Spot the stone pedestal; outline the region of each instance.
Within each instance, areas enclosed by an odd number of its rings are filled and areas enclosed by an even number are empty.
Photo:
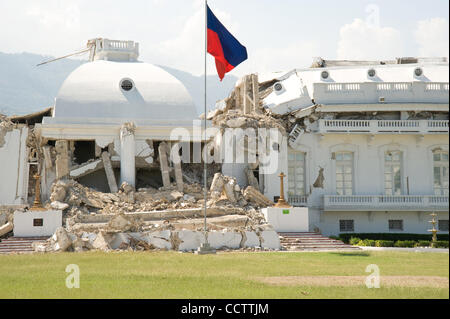
[[[62,210],[56,210],[54,211],[32,211],[24,212],[16,211],[14,214],[14,225],[13,232],[15,237],[39,237],[52,236],[58,227],[62,226]]]
[[[308,208],[293,207],[289,208],[279,208],[272,207],[261,209],[264,215],[267,222],[272,225],[277,232],[309,232],[309,217]]]
[[[120,151],[121,173],[120,175],[121,177],[120,183],[126,182],[135,187],[135,137],[134,135],[135,127],[133,123],[125,123],[120,130],[120,140],[121,146]]]

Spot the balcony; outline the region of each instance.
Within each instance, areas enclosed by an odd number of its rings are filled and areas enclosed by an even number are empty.
[[[319,121],[318,133],[322,134],[329,133],[345,133],[368,134],[418,134],[422,135],[427,134],[449,134],[449,120],[325,120],[323,119]]]
[[[307,207],[308,205],[308,196],[306,195],[288,195],[288,203],[293,206],[296,207]]]
[[[362,82],[360,83],[314,83],[314,99],[317,104],[367,104],[390,103],[436,103],[449,104],[449,82]]]
[[[324,210],[327,211],[449,211],[449,196],[425,195],[401,195],[397,196],[379,195],[353,195],[349,196],[331,195],[324,195]]]

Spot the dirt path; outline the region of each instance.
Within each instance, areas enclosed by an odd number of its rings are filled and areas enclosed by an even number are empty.
[[[256,281],[272,285],[287,286],[361,286],[365,286],[366,276],[284,276],[282,277],[262,277],[255,278]],[[429,276],[380,276],[380,287],[420,287],[443,288],[449,288],[449,279],[445,277]]]

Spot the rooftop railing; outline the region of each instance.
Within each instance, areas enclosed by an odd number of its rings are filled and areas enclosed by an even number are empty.
[[[318,133],[358,133],[375,134],[384,133],[423,134],[449,134],[449,120],[328,120],[320,119],[319,124]]]
[[[314,99],[317,104],[366,104],[389,103],[438,103],[449,104],[449,82],[380,82],[363,82],[359,83],[314,83]]]

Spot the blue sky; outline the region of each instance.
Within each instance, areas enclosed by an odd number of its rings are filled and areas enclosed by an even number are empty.
[[[209,0],[210,7],[230,30],[248,48],[249,60],[232,72],[237,75],[252,72],[276,71],[309,66],[313,57],[358,59],[393,58],[400,56],[448,56],[448,23],[449,0],[443,0],[333,0]],[[18,0],[0,2],[0,20],[2,24],[0,31],[0,52],[30,52],[55,56],[67,54],[83,47],[89,38],[100,37],[139,41],[141,50],[141,60],[184,70],[199,75],[203,70],[203,30],[204,16],[202,0],[94,0]],[[208,73],[215,72],[212,58],[208,58]]]

